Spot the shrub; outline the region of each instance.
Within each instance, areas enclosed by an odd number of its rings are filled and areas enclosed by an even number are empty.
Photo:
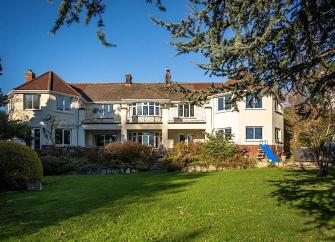
[[[0,189],[6,189],[15,190],[24,189],[27,183],[32,182],[41,182],[43,175],[43,170],[41,162],[36,152],[32,150],[27,146],[7,141],[0,141]]]
[[[153,163],[155,157],[154,156],[152,152],[150,147],[138,143],[132,142],[128,142],[124,143],[112,143],[107,145],[105,149],[112,159],[116,159],[119,160],[123,162],[125,166],[146,169],[150,167]]]
[[[45,176],[58,175],[62,175],[70,173],[75,171],[79,168],[78,167],[70,158],[70,160],[66,160],[66,159],[54,156],[49,155],[47,156],[42,156],[41,159],[43,167],[44,174]]]
[[[203,147],[203,143],[198,142],[194,142],[194,143],[185,144],[181,143],[177,143],[174,148],[170,151],[166,158],[166,159],[170,164],[170,169],[175,170],[180,170],[186,167],[191,164],[196,163],[200,161],[202,157],[201,156]]]
[[[220,165],[222,168],[231,169],[239,169],[254,168],[256,165],[256,160],[250,157],[248,157],[240,153],[237,153],[232,156],[228,157],[227,159],[220,163]]]
[[[203,147],[202,152],[203,159],[208,161],[208,162],[213,164],[216,165],[219,163],[236,154],[236,149],[234,145],[231,141],[229,137],[223,135],[219,132],[214,133],[216,134],[208,134],[208,138],[204,143]]]

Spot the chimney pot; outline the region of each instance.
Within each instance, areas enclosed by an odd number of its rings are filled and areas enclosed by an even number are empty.
[[[28,82],[34,79],[35,77],[35,73],[30,69],[28,69],[25,73],[25,82]]]
[[[127,73],[125,76],[126,80],[126,84],[131,85],[132,83],[132,77],[131,73]]]
[[[170,69],[167,68],[166,70],[165,77],[165,83],[167,84],[171,84],[172,83],[171,78],[171,73]]]

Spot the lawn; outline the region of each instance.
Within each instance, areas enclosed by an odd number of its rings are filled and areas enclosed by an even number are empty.
[[[309,241],[334,240],[335,236],[334,226],[335,204],[334,177],[320,179],[312,172],[303,172],[285,171],[271,168],[205,173],[143,173],[127,175],[105,175],[49,177],[45,178],[44,190],[40,192],[14,192],[0,193],[0,240],[9,241],[136,241]]]

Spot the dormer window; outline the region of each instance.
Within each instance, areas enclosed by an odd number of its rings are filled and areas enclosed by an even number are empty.
[[[57,111],[71,111],[71,107],[72,99],[70,97],[60,96],[56,96],[56,107]]]
[[[38,94],[24,94],[24,109],[27,110],[40,109],[40,95]]]
[[[160,114],[160,105],[159,103],[149,102],[145,102],[141,103],[133,103],[132,106],[132,112],[134,116],[159,116]]]

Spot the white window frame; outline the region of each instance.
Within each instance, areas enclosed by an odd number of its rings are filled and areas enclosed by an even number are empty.
[[[276,127],[275,130],[275,142],[277,143],[281,143],[282,141],[282,133],[281,129]],[[278,134],[277,132],[278,130]]]
[[[72,131],[71,129],[67,129],[59,128],[60,129],[55,129],[55,144],[58,146],[71,146],[72,144]],[[69,131],[70,133],[69,144],[64,144],[64,140],[65,136],[64,133],[65,131]],[[56,134],[57,130],[61,130],[62,131],[61,136],[61,141],[62,141],[61,143],[57,143],[56,136]]]
[[[224,128],[219,128],[218,131],[219,132],[224,136],[228,135],[229,134],[231,139],[233,134],[232,133],[232,127],[226,127]],[[227,134],[227,130],[230,130],[230,132],[228,133]]]
[[[263,139],[264,135],[263,130],[263,126],[246,126],[245,131],[245,137],[247,141],[258,141]],[[247,130],[248,128],[252,128],[253,130],[253,138],[248,138],[247,135]],[[256,132],[254,131],[259,128],[260,128],[262,133],[262,137],[260,138],[256,138]]]
[[[40,100],[41,96],[40,94],[30,94],[27,93],[23,94],[23,106],[24,110],[40,110],[41,108]],[[31,100],[31,104],[32,108],[26,108],[26,96],[30,96],[32,97]],[[36,101],[36,97],[38,97],[38,108],[34,108],[34,101]]]
[[[56,97],[56,108],[57,111],[66,112],[71,112],[72,110],[72,98],[70,97],[58,95]],[[62,105],[61,109],[58,108],[57,104],[58,100],[57,102],[58,99],[61,99]],[[66,102],[67,100],[70,101],[70,105],[68,109],[66,107]]]
[[[131,105],[132,113],[133,116],[160,116],[161,111],[160,110],[160,105],[159,103],[151,102],[136,102],[138,103],[134,103]],[[153,114],[150,114],[150,109],[152,108],[153,110]],[[147,114],[144,114],[144,109],[147,109]],[[138,111],[141,110],[141,112]]]
[[[99,118],[104,119],[112,119],[113,117],[113,104],[100,104],[99,108],[99,112],[100,114]]]
[[[195,114],[194,109],[195,109],[194,105],[190,104],[179,104],[178,107],[178,117],[185,118],[194,118]],[[180,111],[182,112],[182,115],[179,114],[181,114]]]
[[[228,111],[232,110],[231,99],[232,96],[230,95],[223,95],[225,96],[218,97],[217,100],[217,111],[220,112]],[[220,103],[221,101],[222,103],[222,109],[218,108],[221,106]]]
[[[141,143],[139,144],[147,145],[152,147],[157,148],[162,144],[162,133],[158,132],[145,131],[143,132],[129,132],[128,135],[128,140],[132,142]],[[153,145],[150,144],[150,135],[152,135],[153,133]],[[148,145],[145,141],[146,138],[147,139],[148,139],[149,143]]]
[[[259,94],[247,94],[245,98],[246,105],[246,109],[263,109],[263,97]],[[251,107],[248,107],[248,97],[251,97]],[[261,107],[256,107],[257,102],[257,98],[259,98]]]

